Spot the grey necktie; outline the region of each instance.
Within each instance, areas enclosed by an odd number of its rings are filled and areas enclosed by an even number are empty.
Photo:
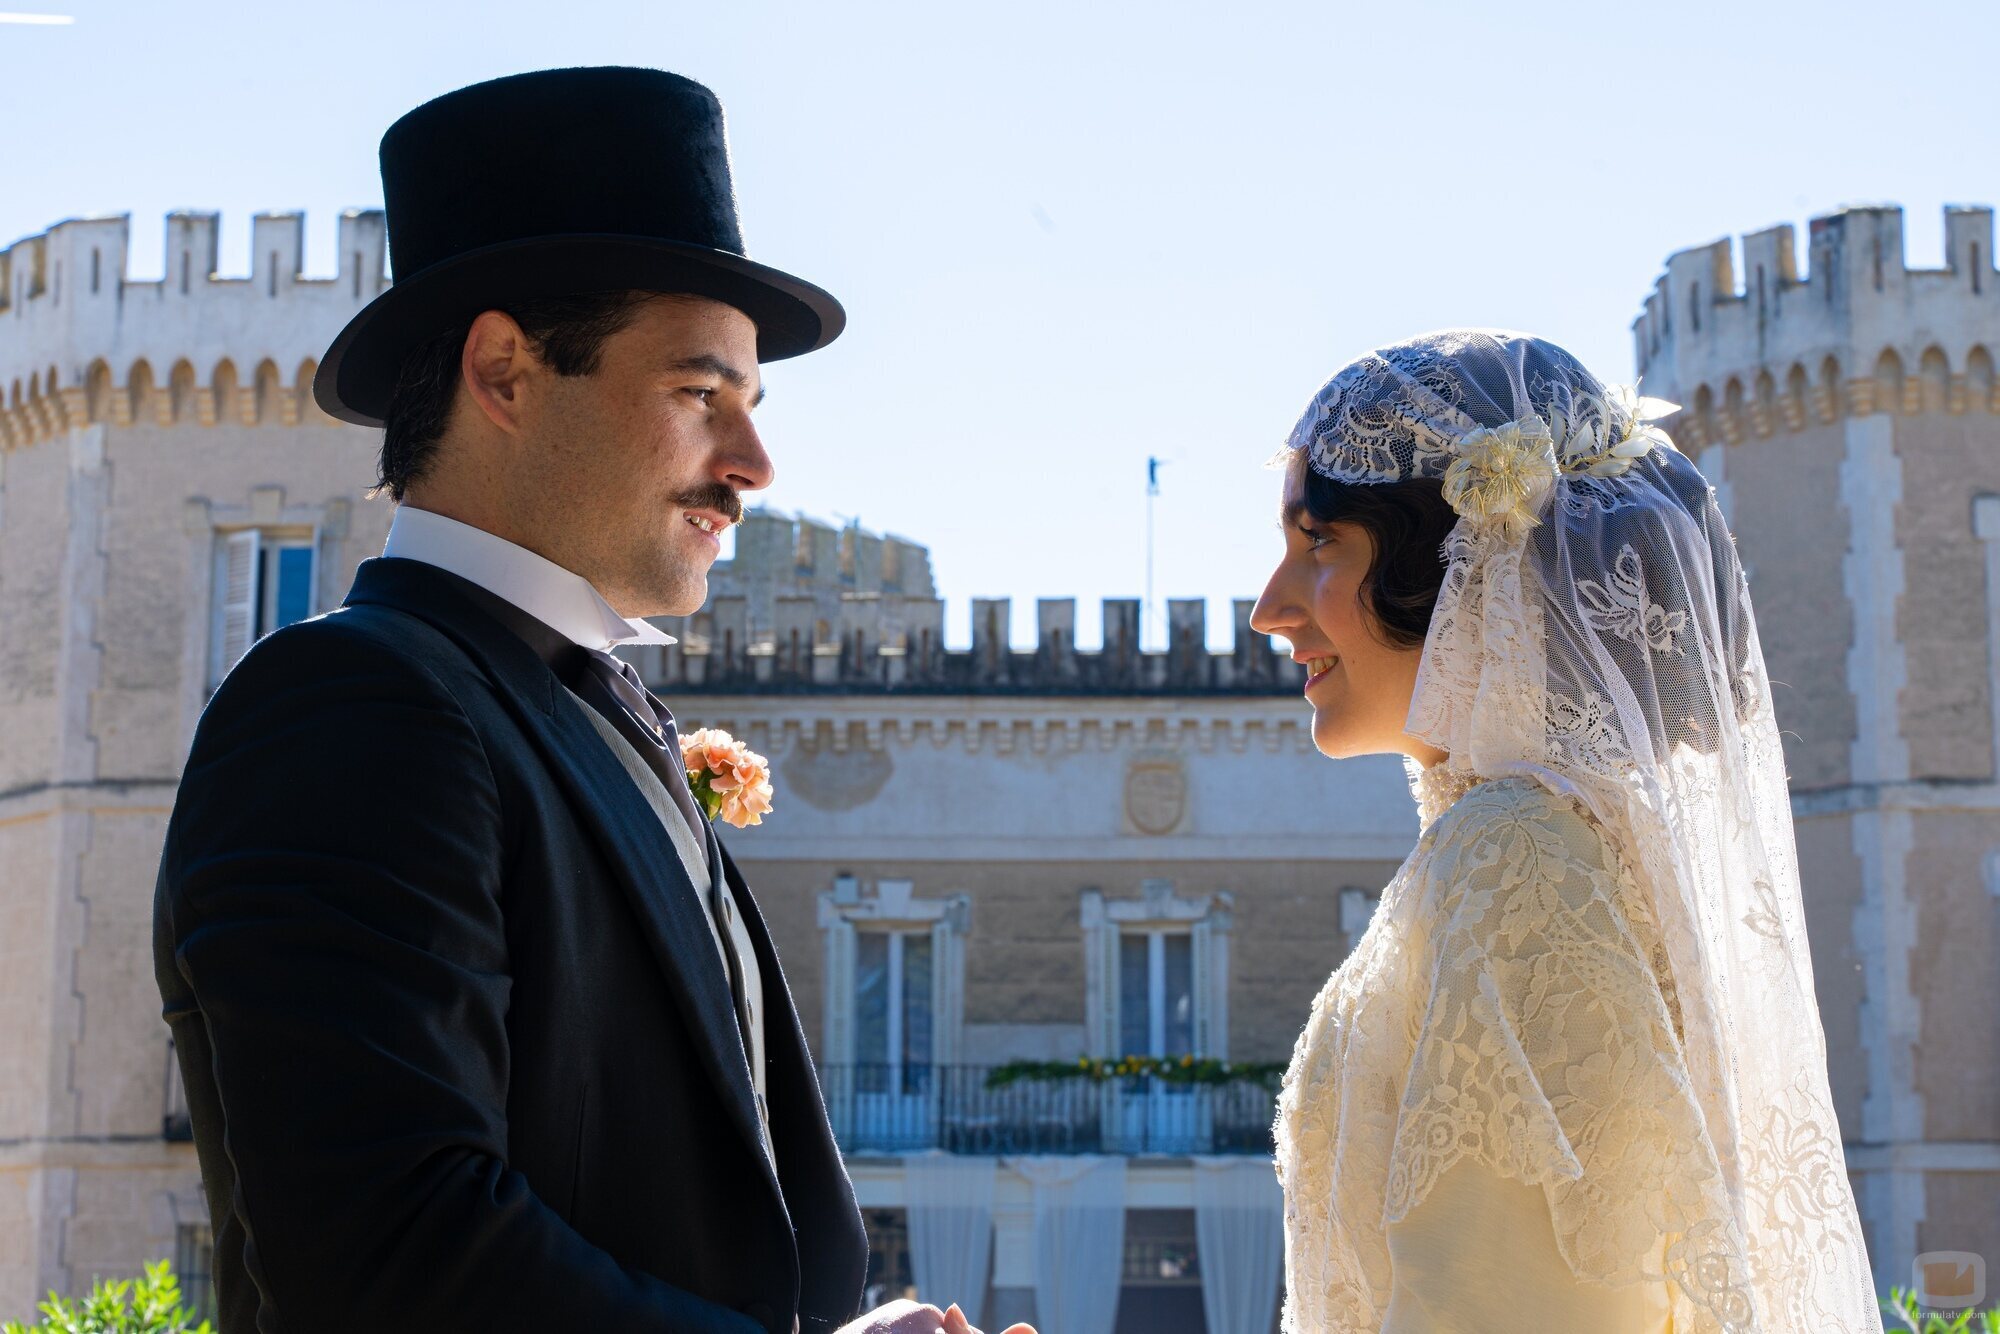
[[[681,758],[679,735],[671,711],[645,687],[633,666],[606,650],[588,649],[587,674],[602,685],[637,727],[620,727],[658,774],[698,839],[705,843],[712,829],[694,800]],[[622,721],[616,714],[605,711],[615,727]],[[719,871],[710,855],[712,873]]]
[[[709,868],[710,910],[722,942],[732,999],[747,1061],[755,1050],[742,970],[725,911],[724,877],[712,826],[695,801],[681,759],[679,735],[671,712],[642,682],[633,666],[606,650],[584,649],[584,670],[571,688],[609,720],[652,767],[702,843]]]

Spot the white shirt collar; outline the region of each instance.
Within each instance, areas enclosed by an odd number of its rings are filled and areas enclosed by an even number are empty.
[[[479,585],[584,647],[603,650],[622,644],[671,644],[677,641],[645,620],[622,617],[586,579],[517,544],[479,528],[405,504],[397,507],[382,555],[427,563]]]

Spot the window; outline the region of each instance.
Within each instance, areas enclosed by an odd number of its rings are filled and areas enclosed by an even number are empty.
[[[213,688],[258,639],[278,628],[309,617],[314,612],[315,536],[310,530],[244,528],[218,534],[214,580],[212,650]]]
[[[1099,888],[1084,889],[1079,907],[1084,949],[1086,1053],[1102,1059],[1131,1055],[1228,1059],[1229,942],[1233,917],[1233,896],[1225,890],[1183,897],[1167,879],[1143,879],[1137,897],[1107,898]]]
[[[1380,900],[1379,893],[1358,887],[1348,886],[1341,889],[1339,895],[1339,922],[1342,932],[1346,935],[1350,952],[1355,948],[1371,922]]]
[[[1199,1286],[1201,1277],[1197,1250],[1195,1219],[1192,1209],[1131,1209],[1127,1211],[1121,1277],[1123,1287]]]
[[[908,1094],[924,1093],[931,1077],[933,1012],[933,944],[931,931],[859,931],[855,937],[855,1055],[858,1092],[874,1093],[896,1091]]]
[[[1120,988],[1118,1012],[1121,1032],[1120,1055],[1178,1057],[1195,1053],[1192,933],[1185,930],[1129,930],[1120,931]]]
[[[906,1211],[902,1209],[870,1209],[863,1214],[869,1252],[863,1307],[871,1310],[889,1301],[917,1298],[917,1289],[913,1281]]]
[[[214,1243],[210,1225],[183,1223],[176,1227],[174,1274],[179,1281],[183,1303],[192,1310],[197,1319],[215,1320],[218,1316],[214,1276]]]
[[[969,896],[919,897],[911,880],[886,878],[871,883],[845,871],[835,876],[831,891],[820,895],[818,916],[825,946],[825,1026],[820,1050],[822,1089],[834,1128],[845,1151],[907,1152],[936,1144],[945,1075],[957,1059],[963,1019],[965,939],[971,925]]]
[[[1114,1334],[1203,1334],[1207,1327],[1202,1302],[1202,1279],[1192,1209],[1129,1209],[1126,1214],[1119,1298]]]

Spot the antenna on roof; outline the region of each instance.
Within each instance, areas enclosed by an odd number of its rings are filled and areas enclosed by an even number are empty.
[[[1165,461],[1149,455],[1147,462],[1147,480],[1145,594],[1141,610],[1141,623],[1139,629],[1139,643],[1142,648],[1147,643],[1146,626],[1157,621],[1154,609],[1154,500],[1159,494],[1159,469]]]

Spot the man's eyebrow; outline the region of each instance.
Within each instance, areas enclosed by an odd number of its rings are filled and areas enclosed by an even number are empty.
[[[748,375],[720,358],[711,354],[701,354],[671,363],[665,368],[670,373],[701,373],[712,374],[739,391],[746,390],[750,382]],[[767,388],[761,384],[751,406],[761,403],[766,396]]]

